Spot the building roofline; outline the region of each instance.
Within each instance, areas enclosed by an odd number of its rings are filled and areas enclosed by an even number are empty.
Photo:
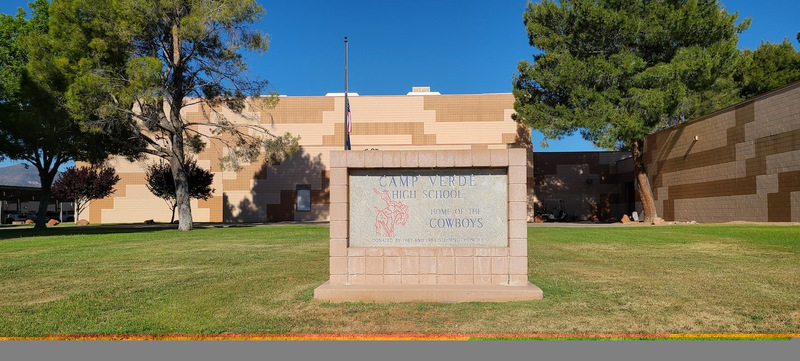
[[[410,92],[406,94],[370,94],[366,95],[353,92],[348,92],[348,97],[395,97],[420,96],[460,96],[483,95],[511,95],[511,92],[483,93],[466,93],[442,94],[439,92]],[[332,92],[321,95],[293,95],[279,94],[278,97],[283,98],[317,97],[344,97],[344,92]],[[262,95],[266,97],[270,95]]]

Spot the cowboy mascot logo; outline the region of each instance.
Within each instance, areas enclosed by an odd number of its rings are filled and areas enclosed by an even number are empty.
[[[374,207],[377,211],[375,225],[376,235],[387,237],[395,237],[394,229],[396,225],[405,225],[409,216],[409,207],[403,203],[399,201],[392,200],[387,190],[380,192],[376,189],[373,189],[375,193],[379,195],[386,204],[385,208],[381,209]]]

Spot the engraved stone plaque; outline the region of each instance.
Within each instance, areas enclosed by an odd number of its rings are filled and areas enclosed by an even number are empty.
[[[350,247],[506,247],[508,242],[507,187],[506,168],[483,168],[451,169],[352,169],[349,176],[350,192]]]

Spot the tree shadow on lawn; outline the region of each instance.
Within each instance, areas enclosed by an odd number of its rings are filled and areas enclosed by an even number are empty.
[[[37,237],[67,236],[84,235],[119,234],[146,233],[177,229],[178,224],[160,224],[152,225],[130,224],[120,224],[118,225],[69,226],[59,226],[49,227],[45,230],[34,230],[33,227],[6,227],[0,228],[0,241],[24,238]],[[204,225],[195,224],[195,228],[206,228]]]

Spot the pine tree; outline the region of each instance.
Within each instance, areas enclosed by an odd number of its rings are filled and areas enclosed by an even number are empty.
[[[739,61],[739,52],[736,47],[739,34],[749,26],[749,20],[736,24],[737,14],[730,14],[720,7],[719,1],[687,0],[637,0],[625,1],[603,0],[544,0],[534,4],[529,1],[524,17],[530,45],[537,49],[533,63],[521,60],[513,82],[516,114],[514,119],[542,132],[546,140],[559,139],[577,132],[600,149],[631,150],[635,169],[635,175],[646,221],[657,217],[654,199],[642,156],[644,137],[656,130],[734,103],[739,99],[737,87],[732,75]]]

